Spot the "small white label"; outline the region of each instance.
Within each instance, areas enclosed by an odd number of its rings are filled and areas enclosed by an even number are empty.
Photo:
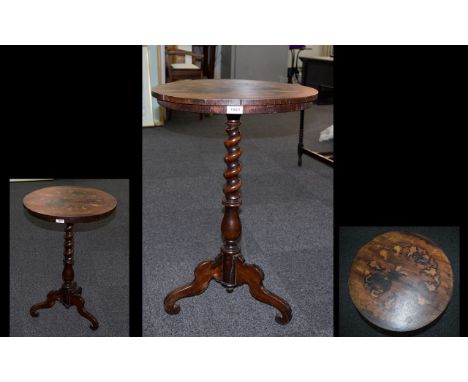
[[[56,219],[55,222],[58,223],[64,223],[64,219]]]
[[[243,106],[227,106],[227,114],[243,114]]]

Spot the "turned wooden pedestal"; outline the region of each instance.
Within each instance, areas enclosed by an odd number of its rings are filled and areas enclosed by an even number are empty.
[[[195,277],[192,282],[169,293],[164,300],[165,311],[170,314],[178,314],[181,308],[175,303],[183,298],[201,294],[207,289],[211,280],[217,281],[229,292],[244,284],[248,285],[251,294],[255,299],[272,306],[280,312],[275,321],[281,324],[286,324],[291,320],[292,314],[291,308],[285,300],[266,289],[263,285],[264,273],[258,266],[246,263],[240,251],[241,225],[239,210],[241,203],[241,182],[240,178],[241,166],[239,160],[242,152],[239,145],[241,138],[239,129],[241,115],[255,113],[273,113],[303,110],[311,105],[317,94],[317,90],[298,85],[285,84],[272,82],[241,80],[194,80],[190,81],[180,81],[152,88],[152,94],[162,106],[171,109],[202,113],[225,114],[227,118],[226,127],[227,139],[224,143],[227,153],[224,158],[227,167],[224,172],[225,184],[223,189],[224,195],[224,214],[221,225],[223,244],[217,257],[212,261],[203,261],[195,269]]]
[[[30,309],[31,316],[35,317],[39,316],[38,310],[52,307],[57,302],[61,302],[66,308],[76,306],[78,313],[91,322],[91,329],[96,330],[99,325],[95,317],[84,308],[85,301],[81,295],[83,289],[74,282],[74,272],[73,268],[74,258],[74,224],[95,221],[105,218],[115,210],[117,203],[114,197],[100,190],[77,187],[60,186],[62,187],[49,187],[37,190],[25,196],[23,200],[24,207],[30,214],[47,221],[64,224],[65,235],[64,250],[64,268],[62,274],[63,283],[60,289],[50,291],[47,295],[47,299],[43,302],[33,305]]]
[[[395,331],[412,331],[422,328],[437,319],[445,310],[452,296],[453,276],[451,265],[447,256],[438,246],[429,239],[417,234],[402,232],[388,232],[374,238],[360,249],[353,261],[349,276],[348,286],[351,298],[358,311],[368,320],[375,325],[384,329]]]

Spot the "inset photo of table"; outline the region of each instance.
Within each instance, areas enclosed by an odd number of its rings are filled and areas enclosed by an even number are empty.
[[[459,251],[459,227],[417,227],[399,226],[397,227],[341,227],[339,231],[339,269],[340,273],[339,294],[339,336],[458,336],[460,332]]]
[[[129,183],[127,179],[11,179],[10,184],[10,336],[129,336]]]

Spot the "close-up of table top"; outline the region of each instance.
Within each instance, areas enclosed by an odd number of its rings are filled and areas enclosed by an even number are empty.
[[[26,210],[32,215],[44,220],[49,221],[63,223],[77,223],[97,221],[110,215],[115,209],[117,205],[116,199],[111,195],[103,191],[96,189],[71,186],[57,186],[55,187],[48,187],[33,191],[25,196],[23,200],[23,204]]]
[[[296,111],[303,110],[311,106],[313,101],[317,98],[318,90],[296,84],[291,84],[276,82],[248,80],[220,80],[204,79],[202,80],[183,80],[160,85],[152,88],[152,94],[161,105],[171,109],[201,113],[230,114],[273,113]],[[236,106],[242,107],[239,109],[231,108]]]
[[[363,246],[358,252],[352,263],[348,283],[349,292],[353,303],[359,312],[373,324],[387,330],[403,332],[416,330],[422,328],[436,320],[444,311],[451,299],[453,287],[453,274],[450,261],[442,249],[429,239],[417,234],[395,231],[379,235]]]

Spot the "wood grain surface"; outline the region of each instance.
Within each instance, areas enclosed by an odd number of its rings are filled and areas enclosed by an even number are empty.
[[[296,84],[289,84],[276,82],[247,80],[220,80],[204,79],[202,80],[188,80],[159,85],[152,89],[152,94],[160,104],[171,109],[203,113],[228,114],[227,106],[244,106],[241,114],[286,112],[303,110],[311,106],[313,101],[317,98],[318,90]]]
[[[422,328],[438,318],[445,310],[452,296],[453,282],[453,276],[451,264],[445,253],[434,243],[429,239],[417,234],[402,232],[389,232],[376,237],[360,249],[353,261],[349,275],[348,286],[351,298],[358,311],[373,324],[385,329],[395,331],[410,331]]]
[[[56,219],[62,219],[64,223],[76,223],[96,221],[104,218],[109,215],[115,210],[117,203],[116,199],[111,195],[103,191],[95,189],[70,186],[56,186],[43,188],[32,192],[26,195],[23,200],[23,204],[25,208],[30,214],[47,221],[56,221]]]

